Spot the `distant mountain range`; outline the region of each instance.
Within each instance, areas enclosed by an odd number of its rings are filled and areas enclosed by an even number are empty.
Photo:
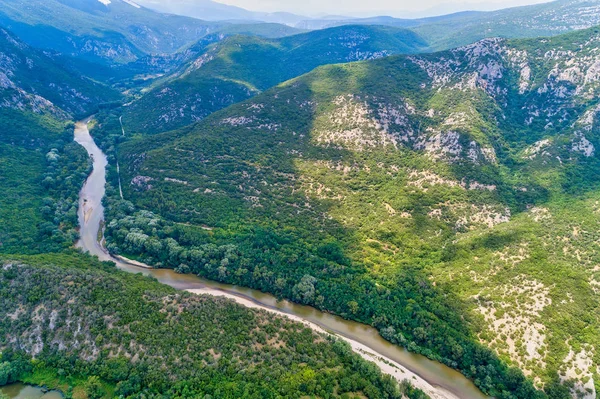
[[[236,20],[249,21],[258,21],[284,24],[294,26],[310,18],[286,12],[280,12],[270,13],[250,11],[242,8],[228,5],[209,0],[141,0],[137,2],[146,7],[162,12],[183,15],[210,21]]]
[[[234,24],[223,22],[208,22],[193,18],[156,12],[128,0],[0,0],[0,25],[10,30],[32,46],[55,51],[67,56],[103,65],[128,63],[136,61],[148,55],[169,54],[179,50],[207,35],[221,33],[228,35]],[[235,33],[244,33],[270,37],[302,32],[286,26],[269,24],[254,23],[233,29]]]
[[[468,11],[434,17],[415,19],[402,19],[385,16],[357,19],[312,19],[303,21],[294,26],[305,29],[320,29],[328,27],[352,24],[369,25],[382,25],[409,28],[420,34],[429,44],[432,49],[442,50],[470,43],[487,37],[522,38],[529,37],[550,36],[574,30],[587,28],[600,24],[600,0],[559,0],[552,2],[527,6],[509,8],[490,12]]]
[[[600,3],[596,0],[560,0],[541,4],[503,9],[498,11],[466,11],[441,16],[413,19],[382,16],[363,18],[356,18],[340,16],[330,16],[319,18],[310,18],[288,13],[260,13],[207,0],[196,1],[192,0],[139,0],[141,4],[160,11],[189,16],[206,20],[234,20],[275,22],[302,29],[313,30],[344,25],[382,25],[414,29],[427,41],[432,49],[441,50],[463,45],[488,37],[498,36],[509,38],[549,36],[573,30],[587,28],[600,24]]]

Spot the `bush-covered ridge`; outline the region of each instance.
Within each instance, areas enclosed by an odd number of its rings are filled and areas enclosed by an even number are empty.
[[[216,113],[198,125],[121,145],[119,158],[127,201],[108,201],[108,229],[110,250],[143,257],[148,263],[258,288],[377,326],[388,339],[460,369],[486,392],[501,397],[534,397],[529,385],[506,368],[505,363],[520,367],[549,397],[562,398],[577,390],[590,396],[598,382],[598,300],[594,293],[598,282],[597,214],[593,199],[598,190],[598,117],[597,28],[552,38],[515,41],[492,39],[446,52],[323,67],[246,102]],[[96,134],[104,137],[108,149],[114,119],[107,115]]]
[[[376,366],[364,361],[345,344],[329,336],[317,334],[303,325],[266,312],[247,309],[228,300],[179,292],[148,278],[116,271],[111,264],[98,262],[83,256],[63,254],[28,257],[4,257],[0,263],[0,347],[1,351],[0,383],[17,379],[32,381],[41,378],[48,382],[58,382],[63,389],[67,383],[75,386],[76,391],[87,390],[87,397],[162,398],[195,398],[207,395],[216,398],[263,398],[316,396],[322,398],[346,397],[400,398],[404,392],[415,398],[425,397],[404,384],[401,389],[390,377],[382,376]],[[97,395],[92,392],[95,387],[101,392]]]

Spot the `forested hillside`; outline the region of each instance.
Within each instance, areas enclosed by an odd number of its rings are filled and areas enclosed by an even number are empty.
[[[593,27],[600,24],[600,3],[596,0],[558,0],[549,2],[482,13],[463,13],[426,19],[413,30],[424,37],[433,48],[440,50],[467,44],[485,38],[495,37],[514,38],[529,38],[562,34],[571,31]]]
[[[491,39],[446,52],[427,55],[390,57],[374,61],[326,66],[213,115],[193,127],[123,143],[118,153],[126,201],[110,196],[107,229],[110,251],[136,256],[151,264],[254,287],[376,326],[385,338],[459,369],[487,393],[500,398],[569,397],[572,393],[594,398],[599,379],[598,249],[598,144],[599,34],[597,28],[550,38],[511,41]],[[95,133],[108,149],[116,132],[115,116],[103,115]],[[529,377],[527,381],[507,364],[519,368]]]
[[[132,1],[115,0],[103,3],[97,0],[1,0],[0,5],[0,24],[14,32],[26,42],[38,48],[51,49],[69,55],[101,63],[121,63],[133,61],[145,54],[171,53],[226,24],[213,22],[207,22],[191,18],[162,14],[137,6]]]
[[[413,398],[426,398],[418,391],[413,391],[408,385],[400,387],[389,377],[383,377],[376,366],[362,360],[348,345],[329,336],[317,334],[302,324],[262,311],[248,309],[229,300],[180,292],[148,278],[116,271],[113,265],[96,261],[82,255],[63,254],[29,257],[0,257],[0,384],[17,380],[60,388],[71,397],[96,399],[103,398],[196,398],[203,397],[226,398],[301,398],[310,396],[324,398],[400,398],[404,395]]]
[[[251,97],[282,82],[308,72],[320,65],[379,58],[400,53],[414,53],[426,49],[426,43],[417,35],[408,30],[382,27],[347,26],[271,40],[253,36],[234,36],[211,45],[177,72],[163,81],[125,109],[124,122],[131,133],[154,133],[181,127],[202,119],[211,113]]]
[[[63,70],[60,65],[39,51],[27,46],[12,34],[0,28],[0,119],[2,123],[0,139],[0,214],[2,225],[0,232],[0,252],[9,253],[55,251],[72,245],[76,237],[78,192],[88,172],[87,154],[77,144],[72,143],[73,125],[67,121],[75,115],[89,113],[102,104],[120,99],[119,93],[79,75]]]

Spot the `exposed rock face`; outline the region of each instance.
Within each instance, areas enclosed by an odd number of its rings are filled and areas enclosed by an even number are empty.
[[[413,53],[425,43],[412,32],[394,28],[362,26],[345,26],[276,39],[263,39],[255,37],[228,37],[205,48],[180,71],[173,73],[165,83],[150,91],[132,104],[125,117],[137,129],[152,133],[174,129],[203,119],[212,113],[254,96],[278,84],[306,73],[321,65],[377,59],[400,53]]]

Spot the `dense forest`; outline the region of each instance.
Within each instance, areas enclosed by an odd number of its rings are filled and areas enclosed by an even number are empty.
[[[0,28],[0,119],[2,126],[0,137],[0,255],[0,387],[16,381],[59,389],[69,398],[242,398],[318,397],[325,398],[427,398],[423,392],[382,374],[376,365],[365,361],[346,344],[326,334],[316,334],[301,324],[263,312],[247,309],[229,300],[178,292],[151,279],[117,271],[114,264],[101,262],[72,249],[78,237],[79,192],[91,169],[91,161],[83,147],[73,141],[75,117],[102,109],[111,110],[118,105],[119,93],[65,69],[48,54],[31,48]]]
[[[74,253],[51,255],[4,257],[0,260],[0,385],[16,380],[62,388],[68,397],[106,398],[110,397],[133,398],[300,398],[310,396],[322,398],[401,398],[404,394],[411,398],[426,398],[421,392],[381,374],[376,366],[363,360],[345,343],[325,334],[317,334],[302,324],[262,311],[250,310],[229,300],[180,292],[149,278],[117,271],[111,262],[105,263]]]
[[[109,158],[105,221],[106,247],[110,252],[157,267],[259,290],[375,327],[387,341],[459,370],[488,396],[500,399],[592,399],[600,392],[600,182],[598,150],[600,146],[600,30],[596,27],[547,38],[474,40],[489,36],[528,37],[570,31],[597,24],[600,6],[586,0],[566,0],[490,13],[466,13],[416,20],[372,18],[355,27],[352,21],[303,21],[331,28],[304,32],[278,24],[214,22],[158,13],[127,0],[36,0],[32,2],[0,1],[0,253],[0,386],[16,382],[61,389],[67,398],[396,398],[425,399],[423,392],[383,374],[342,341],[270,313],[248,309],[227,300],[177,291],[141,275],[130,275],[77,251],[79,192],[92,167],[84,148],[73,142],[74,121],[91,115],[91,133]]]
[[[78,193],[91,168],[91,164],[84,149],[72,141],[74,124],[58,121],[50,117],[43,118],[33,114],[24,114],[7,110],[0,110],[4,130],[0,138],[0,189],[3,194],[0,198],[0,218],[4,226],[0,231],[0,253],[30,253],[53,252],[71,247],[77,236],[78,221],[77,217]]]

